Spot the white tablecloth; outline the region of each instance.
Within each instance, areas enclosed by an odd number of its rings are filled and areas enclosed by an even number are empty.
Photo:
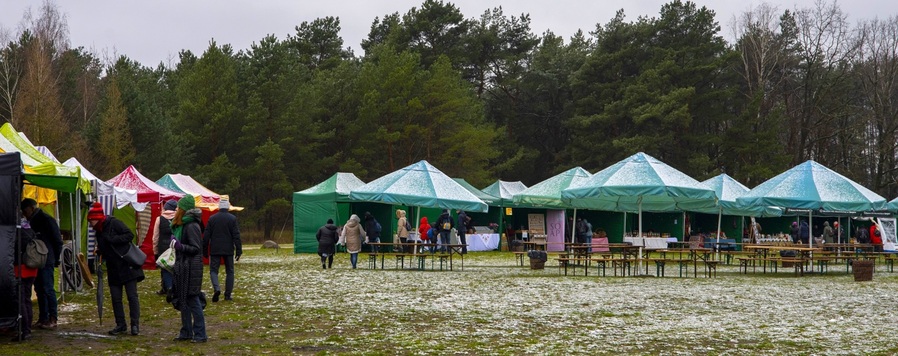
[[[642,238],[636,237],[626,236],[622,239],[625,243],[629,242],[634,246],[642,246],[648,249],[666,249],[668,246],[668,238],[664,237],[655,238],[651,237],[646,237]]]
[[[489,251],[494,250],[498,248],[500,239],[499,234],[492,233],[494,234],[466,234],[466,240],[468,247],[468,251]]]

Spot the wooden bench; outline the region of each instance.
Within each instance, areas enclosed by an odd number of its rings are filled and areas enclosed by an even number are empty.
[[[558,257],[554,259],[557,260],[559,265],[559,271],[560,273],[562,268],[564,271],[564,275],[568,275],[567,270],[569,265],[570,267],[572,262],[577,262],[578,265],[580,262],[584,262],[585,268],[585,274],[583,275],[588,275],[589,263],[589,259],[585,258],[577,257]]]
[[[706,276],[711,279],[713,272],[713,277],[715,277],[716,279],[717,273],[717,267],[720,261],[714,260],[709,260],[705,261],[701,261],[704,263]]]
[[[738,257],[740,265],[740,270],[743,274],[747,274],[747,270],[750,265],[752,268],[754,273],[756,272],[756,268],[759,263],[766,263],[764,259],[759,257]]]
[[[894,262],[898,259],[898,255],[894,254],[888,254],[884,256],[884,260],[886,264],[888,267],[889,272],[894,272]]]
[[[368,257],[368,265],[369,269],[377,269],[377,261],[378,253],[367,253]]]

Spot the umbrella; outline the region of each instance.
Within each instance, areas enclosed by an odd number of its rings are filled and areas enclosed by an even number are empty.
[[[102,261],[101,256],[97,255],[95,259],[96,263],[97,287],[96,291],[97,311],[100,324],[102,326],[103,310],[103,284],[102,277],[103,279]]]
[[[717,198],[715,192],[694,179],[683,173],[644,153],[639,152],[593,175],[578,186],[565,189],[562,193],[563,198],[570,200],[573,205],[584,208],[619,211],[637,211],[639,215],[638,237],[642,239],[642,211],[662,211],[683,210],[680,204],[689,204],[694,207],[705,208],[715,208]]]
[[[884,209],[886,205],[886,199],[844,176],[810,159],[762,183],[736,200],[740,204],[744,206],[772,206],[796,209],[807,209],[809,218],[812,218],[813,210],[818,209],[837,211],[855,212]],[[813,246],[813,239],[809,239],[809,246]]]

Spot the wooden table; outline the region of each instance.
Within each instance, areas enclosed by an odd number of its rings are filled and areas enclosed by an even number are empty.
[[[766,273],[766,267],[768,262],[776,263],[778,261],[782,261],[782,259],[771,258],[768,254],[772,251],[795,250],[798,254],[793,262],[801,264],[801,275],[804,275],[803,266],[804,263],[813,260],[813,255],[815,252],[822,253],[824,249],[820,248],[802,247],[804,245],[794,245],[790,246],[784,245],[744,245],[743,248],[747,251],[754,251],[755,255],[764,263],[762,270],[763,273]],[[798,266],[795,272],[798,273]]]

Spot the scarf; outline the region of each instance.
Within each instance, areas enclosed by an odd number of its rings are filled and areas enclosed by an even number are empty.
[[[172,226],[172,233],[175,238],[179,241],[181,241],[183,227],[192,222],[198,220],[192,215],[185,214],[182,218],[182,225]]]

